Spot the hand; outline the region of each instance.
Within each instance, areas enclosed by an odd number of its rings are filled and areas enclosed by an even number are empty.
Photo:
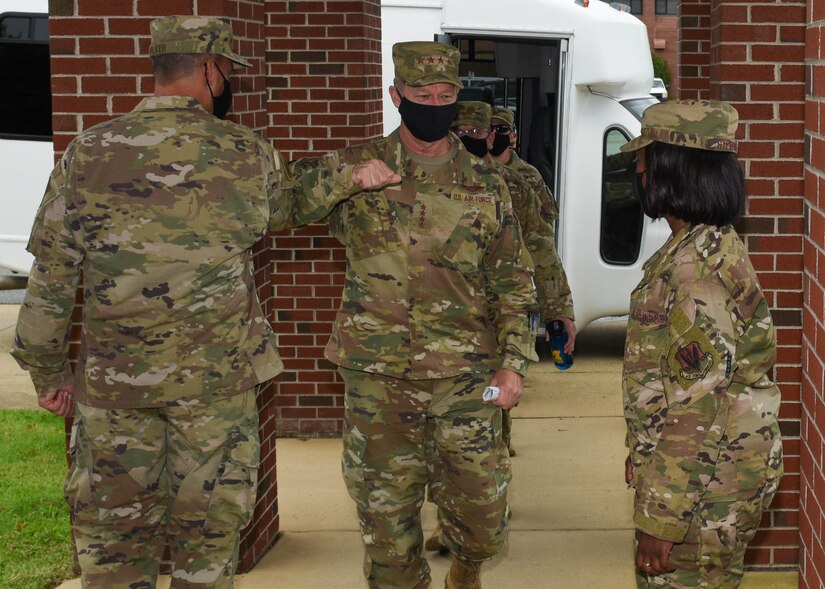
[[[488,384],[499,387],[500,391],[499,397],[491,403],[504,409],[509,409],[518,404],[523,392],[523,377],[519,374],[508,369],[501,369],[496,371]]]
[[[635,562],[637,568],[642,572],[649,575],[657,575],[674,571],[677,568],[669,562],[669,557],[674,543],[668,541],[659,539],[638,530],[636,532],[637,544]]]
[[[374,190],[383,188],[388,185],[393,184],[397,184],[401,182],[401,177],[393,172],[385,163],[379,160],[372,159],[354,166],[352,176],[353,182],[365,190]]]
[[[625,462],[625,481],[627,485],[630,485],[633,479],[633,463],[629,454]]]
[[[575,346],[576,330],[575,324],[571,319],[564,317],[559,317],[555,319],[562,321],[568,338],[567,342],[564,347],[564,352],[568,354],[572,354]],[[549,332],[545,329],[545,341],[549,342],[550,338]]]
[[[61,417],[72,417],[74,414],[74,393],[73,386],[69,386],[50,391],[43,396],[38,398],[38,402],[39,406]]]

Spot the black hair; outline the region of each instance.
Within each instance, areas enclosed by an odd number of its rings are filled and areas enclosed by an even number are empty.
[[[160,84],[165,85],[169,84],[192,74],[195,69],[201,66],[206,56],[205,54],[193,54],[172,53],[152,56],[153,75]]]
[[[744,177],[735,153],[692,148],[655,141],[646,147],[647,191],[649,212],[655,219],[670,214],[688,223],[721,226],[731,223],[744,211],[747,195]]]

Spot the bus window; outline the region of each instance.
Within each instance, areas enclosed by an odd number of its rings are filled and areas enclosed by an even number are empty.
[[[635,154],[623,154],[618,149],[631,139],[620,129],[610,128],[605,135],[602,191],[600,241],[600,251],[602,259],[608,264],[619,265],[631,265],[637,261],[640,251],[644,216],[635,191]]]
[[[12,86],[9,92],[0,93],[0,112],[5,113],[0,119],[0,139],[24,139],[50,141],[52,134],[51,98],[47,17],[41,14],[5,13],[0,15],[0,79]]]

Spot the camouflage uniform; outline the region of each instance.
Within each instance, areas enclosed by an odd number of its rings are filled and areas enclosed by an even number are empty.
[[[558,214],[553,203],[554,216],[549,216],[540,196],[549,194],[539,174],[540,185],[528,180],[512,165],[503,165],[488,155],[483,159],[500,174],[506,183],[512,200],[514,213],[521,229],[525,245],[531,260],[541,314],[547,320],[563,316],[573,319],[572,299],[564,270],[555,249],[554,224]],[[493,111],[487,103],[476,101],[462,101],[453,128],[462,125],[472,125],[489,130]],[[510,447],[512,423],[510,411],[506,410],[503,415],[503,434],[506,444]],[[566,289],[564,301],[557,298]],[[519,159],[527,167],[538,173],[534,168]],[[564,289],[558,289],[563,283]]]
[[[405,150],[397,130],[386,138],[341,151],[317,163],[300,161],[297,165],[311,179],[316,170],[371,158],[381,159],[403,178],[401,184],[357,195],[332,211],[330,230],[346,247],[348,266],[343,298],[325,356],[339,366],[346,386],[343,470],[349,493],[356,502],[366,549],[365,573],[370,587],[421,588],[430,586],[429,567],[421,555],[423,540],[419,516],[428,484],[443,520],[445,541],[454,554],[467,561],[480,561],[495,556],[506,537],[506,490],[510,477],[510,462],[501,438],[499,407],[481,402],[482,391],[495,369],[506,368],[523,375],[535,357],[526,315],[532,302],[531,281],[506,185],[480,160],[469,154],[455,136],[450,136],[451,152],[439,161],[426,160]],[[456,85],[457,50],[434,43],[408,43],[395,45],[396,72],[408,85],[430,84],[446,80]]]
[[[624,402],[636,494],[634,520],[636,527],[654,536],[682,544],[674,548],[670,562],[685,569],[650,579],[651,584],[694,587],[726,587],[716,583],[727,574],[741,577],[744,548],[756,530],[761,512],[770,502],[782,472],[782,450],[777,417],[781,394],[767,376],[775,361],[775,340],[771,317],[743,244],[731,227],[687,226],[673,237],[645,265],[645,276],[632,294],[624,366]],[[710,542],[707,529],[719,530]],[[644,576],[639,587],[648,586]]]
[[[513,197],[515,213],[522,226],[526,246],[531,254],[535,265],[535,279],[541,313],[545,322],[555,318],[565,317],[575,321],[572,293],[561,261],[555,246],[555,224],[559,217],[556,200],[537,169],[519,157],[515,150],[509,149],[510,160],[507,166],[519,174],[526,187],[526,192],[533,193],[536,197],[526,198],[520,203]],[[491,119],[499,119],[511,125],[515,122],[512,111],[504,107],[493,107]],[[535,222],[536,227],[532,229],[527,226],[528,221],[534,214],[533,198],[537,198],[540,202],[539,215],[544,222]]]
[[[71,451],[75,458],[65,490],[71,506],[84,587],[153,587],[166,534],[172,546],[173,587],[230,587],[239,531],[247,522],[254,504],[258,441],[254,388],[282,371],[273,333],[257,300],[250,248],[270,230],[320,219],[351,190],[351,169],[331,170],[306,198],[299,195],[278,152],[246,127],[215,118],[190,97],[145,97],[131,113],[82,132],[54,168],[27,247],[35,257],[17,327],[13,356],[30,374],[39,395],[72,385],[78,402]],[[165,51],[201,51],[235,58],[228,27],[216,18],[172,17],[153,21],[153,40]],[[78,285],[83,287],[83,314],[77,365],[73,375],[69,362],[69,336]],[[156,528],[169,517],[166,530]]]
[[[775,337],[770,313],[744,245],[732,226],[684,225],[644,266],[644,278],[632,293],[623,371],[625,416],[628,428],[627,443],[632,463],[635,492],[635,528],[657,538],[675,542],[669,561],[679,568],[673,573],[649,576],[637,571],[638,587],[738,587],[741,580],[745,547],[757,529],[762,511],[770,504],[782,474],[782,448],[777,417],[780,401],[779,388],[768,378],[775,361]],[[718,150],[721,143],[704,143],[692,147]],[[693,138],[668,140],[680,146]],[[646,141],[644,134],[629,150]],[[680,123],[662,122],[680,130]]]
[[[572,292],[563,266],[555,246],[555,226],[559,213],[554,197],[546,185],[537,169],[519,157],[515,152],[511,150],[511,160],[508,166],[520,174],[530,191],[537,195],[541,203],[540,214],[547,228],[547,233],[534,234],[523,226],[525,243],[535,262],[535,280],[542,317],[545,321],[562,317],[575,320]],[[513,200],[518,219],[526,219],[530,212],[522,212]],[[544,256],[538,257],[534,251],[541,245],[547,247]]]

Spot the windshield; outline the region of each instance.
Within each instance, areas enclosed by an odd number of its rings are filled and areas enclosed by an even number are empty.
[[[621,101],[622,105],[633,114],[635,118],[641,121],[644,110],[654,104],[658,104],[659,102],[656,98],[652,96],[647,97],[632,99]]]

